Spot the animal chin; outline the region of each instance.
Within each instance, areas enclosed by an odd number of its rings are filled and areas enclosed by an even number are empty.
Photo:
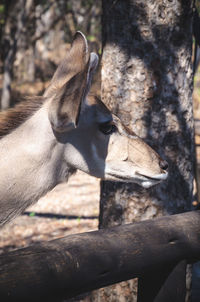
[[[168,172],[166,172],[159,174],[155,175],[152,177],[145,175],[141,174],[137,174],[141,177],[140,180],[140,185],[145,188],[148,188],[157,184],[163,181],[164,180],[166,180],[168,176]]]
[[[103,179],[114,181],[117,181],[131,183],[136,183],[145,188],[148,188],[157,184],[166,179],[168,175],[168,173],[166,172],[158,174],[154,174],[153,176],[146,175],[138,172],[133,173],[132,177],[130,174],[126,175],[123,170],[122,172],[124,173],[119,173],[119,171],[116,171],[112,169],[113,170],[107,171],[107,176]]]

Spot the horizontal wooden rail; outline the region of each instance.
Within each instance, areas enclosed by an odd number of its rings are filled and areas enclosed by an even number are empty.
[[[73,235],[47,242],[42,242],[29,247],[11,252],[0,256],[0,301],[56,301],[62,298],[69,298],[88,291],[118,282],[136,277],[140,277],[147,274],[153,270],[159,270],[175,264],[184,259],[191,261],[200,260],[200,211],[186,213],[170,216],[166,216],[161,218],[92,232]]]

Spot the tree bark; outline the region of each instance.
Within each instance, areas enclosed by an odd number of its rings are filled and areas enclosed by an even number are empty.
[[[176,0],[168,1],[155,0],[149,1],[132,0],[124,1],[103,0],[103,46],[102,69],[102,98],[112,111],[122,119],[123,123],[131,128],[157,151],[169,164],[169,177],[167,181],[148,190],[143,189],[136,185],[107,182],[102,182],[101,187],[100,216],[99,228],[103,228],[125,223],[148,219],[165,214],[180,213],[191,209],[193,194],[194,166],[194,138],[192,100],[193,79],[191,59],[192,53],[192,1],[180,1]],[[135,289],[131,282],[121,285],[113,286],[93,293],[93,301],[136,301]]]
[[[14,76],[14,64],[17,58],[18,64],[18,71],[15,75],[15,78],[23,79],[25,68],[26,80],[33,81],[35,77],[35,66],[34,55],[35,41],[32,41],[32,37],[34,33],[35,27],[34,8],[35,10],[34,0],[22,0],[16,1],[10,0],[6,2],[5,7],[6,12],[4,29],[3,30],[3,39],[2,46],[4,54],[4,62],[3,66],[4,70],[3,75],[3,80],[1,100],[1,106],[0,104],[2,110],[8,109],[11,105],[11,84]],[[29,54],[25,52],[29,48]],[[27,64],[23,64],[24,61]]]
[[[15,37],[17,29],[17,26],[15,17],[15,13],[18,12],[18,7],[17,3],[15,6],[14,1],[10,0],[5,5],[5,23],[2,35],[2,39],[3,59],[4,60],[3,65],[4,70],[3,73],[3,82],[2,86],[1,103],[1,108],[2,110],[6,109],[10,107],[11,95],[11,86],[13,71],[13,63],[15,58],[16,50],[16,42],[17,42]]]
[[[23,0],[15,1],[11,0],[6,4],[7,16],[5,22],[3,37],[4,55],[4,64],[3,69],[4,67],[3,80],[1,100],[1,109],[4,110],[9,108],[11,104],[11,84],[13,76],[13,65],[16,57],[17,49],[20,48],[21,44],[24,44],[24,40],[25,24],[24,22],[25,18],[26,2],[31,2],[28,0]]]

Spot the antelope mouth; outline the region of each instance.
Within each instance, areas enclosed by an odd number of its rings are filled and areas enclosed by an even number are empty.
[[[145,188],[148,188],[161,182],[167,179],[168,175],[168,172],[164,172],[164,173],[157,174],[153,176],[144,175],[144,174],[138,173],[136,174],[140,177],[141,181],[141,185]]]
[[[156,174],[152,176],[147,175],[137,172],[135,172],[135,176],[132,177],[125,175],[109,171],[108,175],[107,180],[118,181],[132,183],[136,183],[143,187],[144,188],[149,188],[167,179],[168,175],[168,172],[163,171],[165,172],[158,174]],[[106,177],[104,178],[105,180],[106,178]]]
[[[152,176],[145,175],[140,173],[137,173],[138,175],[143,177],[144,179],[158,181],[166,180],[168,176],[168,172],[163,172],[165,173],[162,173]]]

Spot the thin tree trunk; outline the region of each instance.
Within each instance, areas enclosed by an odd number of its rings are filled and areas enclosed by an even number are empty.
[[[35,45],[36,41],[31,38],[34,36],[35,32],[36,25],[35,22],[36,21],[35,14],[35,1],[33,0],[26,0],[25,10],[24,15],[24,21],[26,24],[27,29],[24,33],[23,37],[25,41],[24,42],[24,49],[22,49],[27,56],[27,60],[25,60],[26,64],[25,63],[26,67],[25,73],[26,71],[26,76],[25,80],[27,80],[30,82],[34,82],[35,80],[35,74],[36,70],[35,65]]]
[[[107,182],[102,182],[101,187],[100,216],[100,228],[147,219],[166,214],[178,213],[190,210],[193,196],[194,162],[194,141],[192,99],[193,82],[191,58],[192,54],[192,1],[163,1],[159,0],[149,1],[132,0],[124,1],[103,0],[103,47],[102,70],[102,97],[104,102],[122,119],[125,124],[131,128],[169,162],[169,177],[167,181],[148,190],[143,189],[136,185]],[[136,300],[136,290],[132,280],[121,285],[113,286],[94,292],[92,301],[127,302]]]
[[[16,50],[16,46],[14,40],[12,47],[10,42],[9,48],[10,48],[6,56],[4,63],[3,83],[2,87],[1,104],[1,109],[4,110],[10,107],[11,97],[11,85],[12,79],[13,63],[15,55]]]
[[[8,108],[9,108],[10,104],[11,94],[11,85],[12,79],[13,63],[15,58],[16,50],[16,41],[15,37],[16,33],[16,21],[14,16],[15,8],[14,2],[11,0],[5,5],[5,24],[2,36],[3,36],[2,40],[4,41],[2,43],[4,55],[4,62],[3,68],[4,66],[3,79],[2,89],[1,100],[1,109],[4,110]]]
[[[4,110],[10,107],[11,103],[11,84],[13,77],[13,65],[16,57],[17,51],[23,51],[27,48],[32,32],[30,35],[30,30],[28,27],[28,18],[31,13],[31,10],[34,11],[34,0],[21,0],[15,1],[11,0],[7,5],[7,15],[6,22],[3,35],[4,53],[4,67],[3,80],[1,100],[1,109]],[[34,80],[34,63],[34,46],[35,48],[34,41],[30,47],[30,53],[32,50],[32,55],[29,60],[30,64],[27,73],[30,80]],[[32,26],[35,30],[34,22],[32,22]],[[32,17],[32,21],[33,21],[33,15]]]

